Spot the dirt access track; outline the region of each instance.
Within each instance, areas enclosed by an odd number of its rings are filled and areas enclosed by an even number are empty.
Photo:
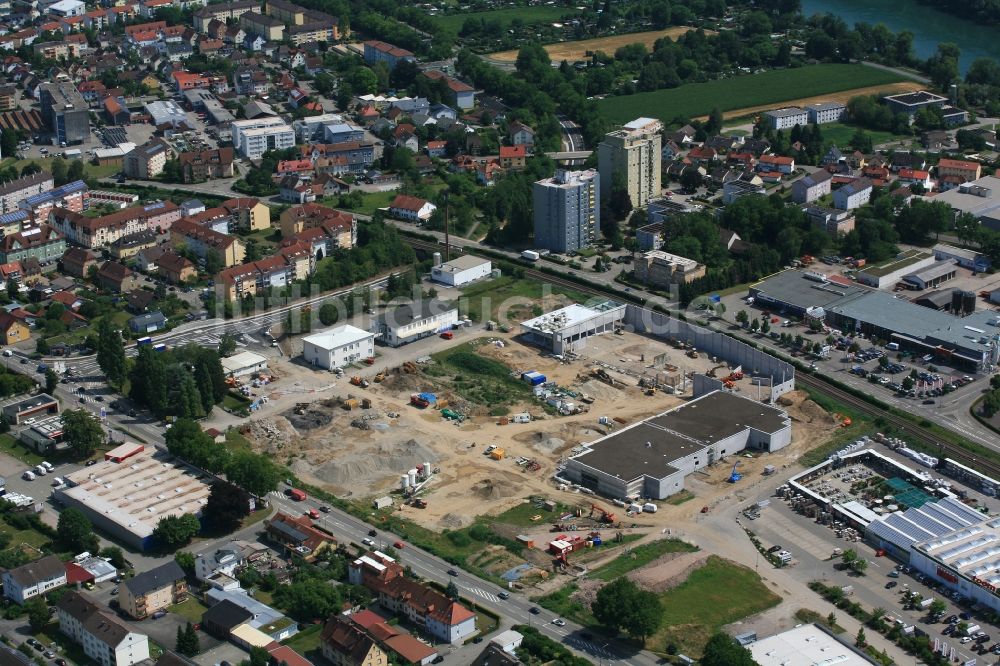
[[[926,89],[926,85],[913,81],[876,85],[792,100],[780,103],[774,103],[749,107],[723,112],[724,119],[740,118],[756,113],[782,107],[792,107],[824,102],[838,102],[846,104],[851,98],[865,95],[888,94],[896,94]],[[705,115],[694,118],[698,120],[707,120],[709,116]]]
[[[657,40],[666,37],[676,40],[680,36],[696,28],[685,26],[678,26],[662,30],[634,33],[553,44],[544,47],[554,62],[559,62],[563,60],[572,61],[586,59],[589,53],[601,51],[612,55],[618,48],[632,44],[641,43],[650,49]],[[498,62],[509,63],[516,62],[518,50],[510,50],[491,54],[486,57],[490,60]],[[706,31],[706,34],[715,34],[714,31]]]

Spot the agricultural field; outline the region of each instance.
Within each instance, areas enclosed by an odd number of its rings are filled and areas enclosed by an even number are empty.
[[[625,96],[608,97],[600,101],[599,107],[612,122],[622,124],[640,116],[655,117],[667,122],[677,117],[693,118],[706,115],[717,107],[727,116],[745,115],[784,104],[799,104],[822,100],[843,101],[859,94],[872,94],[880,90],[897,90],[892,84],[898,84],[904,79],[896,74],[858,64],[820,64],[799,68],[771,71],[728,79],[683,85],[679,87]],[[908,82],[901,85],[909,89],[918,84]]]
[[[632,44],[641,43],[651,49],[656,40],[666,37],[676,40],[680,36],[695,28],[685,26],[678,26],[662,30],[616,35],[598,38],[552,44],[544,47],[554,62],[565,60],[570,62],[587,58],[589,53],[601,51],[612,55],[618,48]],[[510,50],[489,54],[488,59],[502,63],[511,63],[517,60],[518,50]]]
[[[500,9],[494,11],[468,12],[455,13],[436,16],[432,18],[440,27],[458,34],[466,20],[472,19],[476,20],[499,21],[502,30],[507,30],[515,19],[520,19],[524,25],[557,22],[566,17],[578,14],[573,8],[554,6],[531,6]]]

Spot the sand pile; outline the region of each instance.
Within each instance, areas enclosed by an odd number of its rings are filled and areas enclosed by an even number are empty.
[[[484,479],[473,486],[472,491],[485,500],[498,500],[513,497],[517,495],[521,492],[521,485],[504,479]]]
[[[790,417],[794,420],[806,423],[814,423],[818,425],[836,425],[836,419],[817,404],[808,398],[808,394],[801,391],[793,391],[779,397],[777,401],[779,405],[785,407]]]
[[[668,553],[660,557],[641,568],[626,575],[642,588],[653,592],[660,593],[673,588],[685,581],[691,572],[703,566],[709,555],[703,552],[691,553]]]
[[[339,456],[335,459],[318,466],[305,461],[296,460],[293,464],[293,469],[301,466],[304,472],[312,474],[326,482],[338,485],[350,484],[355,485],[358,480],[365,480],[403,473],[421,463],[437,461],[437,456],[430,447],[411,439],[399,444],[382,444]]]
[[[255,444],[254,449],[259,452],[274,453],[282,449],[287,445],[297,440],[297,435],[285,419],[278,417],[273,419],[253,419],[246,423],[244,434]]]
[[[438,524],[447,529],[459,529],[465,526],[471,522],[469,518],[466,516],[457,515],[453,513],[446,513],[438,522]]]
[[[596,379],[590,379],[580,385],[581,390],[598,400],[616,400],[622,398],[622,391]]]

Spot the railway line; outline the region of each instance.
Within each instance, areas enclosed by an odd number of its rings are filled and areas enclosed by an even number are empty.
[[[920,442],[937,450],[941,457],[947,456],[995,478],[1000,478],[1000,464],[974,456],[965,448],[941,438],[927,428],[870,403],[863,399],[826,381],[808,373],[799,372],[795,375],[797,385],[814,389],[868,416],[881,419],[896,429],[903,437]]]
[[[815,375],[799,371],[796,375],[797,384],[819,392],[867,416],[880,419],[894,428],[904,437],[916,442],[920,442],[938,451],[940,457],[950,457],[964,464],[996,478],[1000,478],[1000,463],[974,456],[969,450],[935,435],[931,430],[869,402]],[[602,297],[610,296],[606,290],[586,285],[520,264],[527,277],[570,288],[576,291]],[[440,251],[442,243],[418,240],[410,237],[411,243],[415,249],[428,252]],[[631,294],[614,293],[614,298],[643,306],[647,300]],[[465,252],[469,248],[460,248]]]

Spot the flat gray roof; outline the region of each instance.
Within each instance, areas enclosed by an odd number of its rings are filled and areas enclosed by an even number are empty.
[[[904,280],[912,277],[924,281],[930,281],[956,271],[956,265],[954,259],[946,259],[938,262],[908,275],[904,276]]]
[[[715,443],[750,428],[770,433],[780,430],[787,424],[787,416],[782,410],[726,392],[717,391],[607,436],[588,445],[589,450],[573,458],[583,464],[628,481],[644,476],[663,478],[678,471],[673,463],[705,449]]]
[[[803,271],[787,270],[773,275],[749,287],[752,293],[762,295],[774,301],[793,305],[804,308],[815,307],[825,307],[840,301],[846,297],[868,293],[870,289],[857,285],[844,285],[827,282],[823,283],[808,279]]]
[[[935,331],[946,327],[956,321],[956,317],[949,314],[918,306],[904,299],[896,298],[885,292],[872,291],[828,308],[831,313],[876,324],[908,335],[918,339],[923,339]]]

